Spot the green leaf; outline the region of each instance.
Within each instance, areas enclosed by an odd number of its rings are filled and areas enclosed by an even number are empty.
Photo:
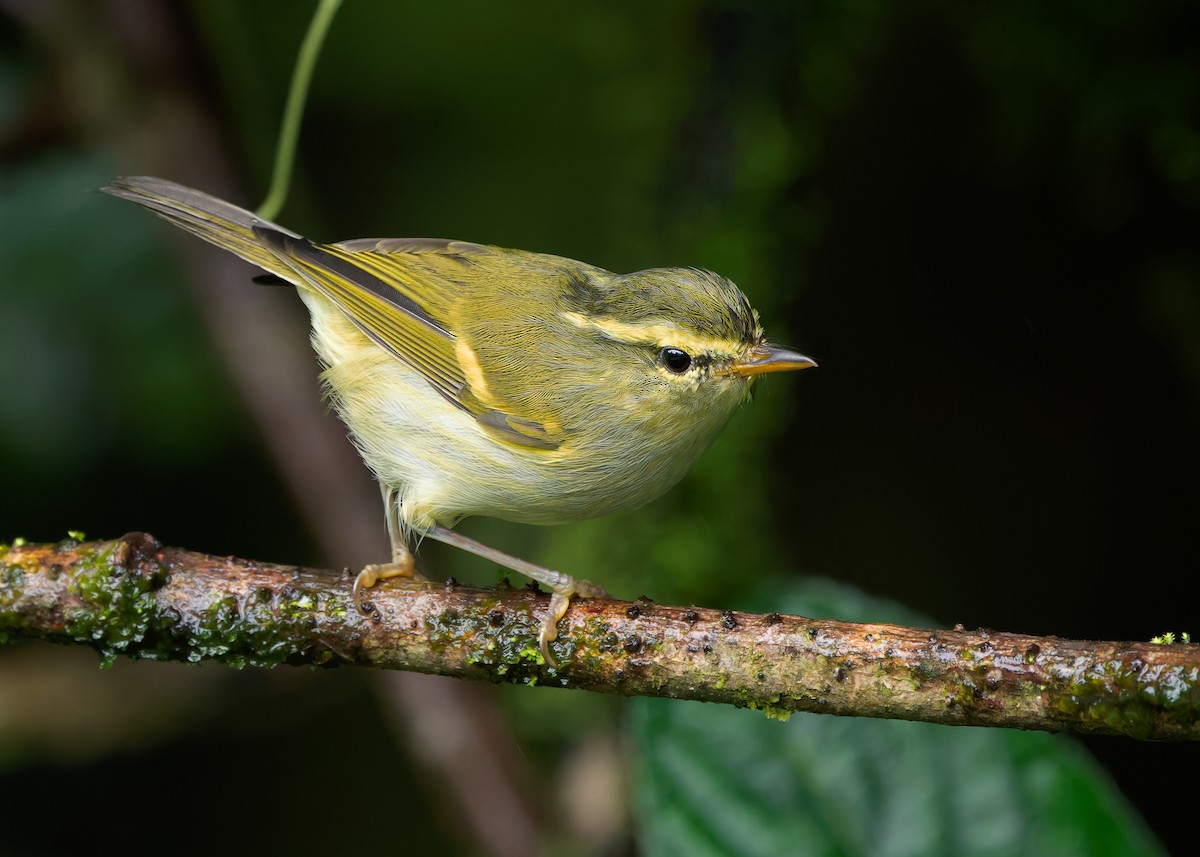
[[[1069,738],[1039,733],[804,714],[781,723],[756,712],[716,705],[672,700],[636,699],[632,704],[630,727],[635,745],[636,816],[642,854],[657,855],[868,855],[872,857],[1008,855],[1161,855],[1165,854],[1098,764]],[[805,615],[929,625],[930,621],[827,581],[808,581],[781,605],[776,591],[774,608]]]

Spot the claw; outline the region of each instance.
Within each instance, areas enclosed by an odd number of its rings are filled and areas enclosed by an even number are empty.
[[[557,669],[558,665],[548,646],[557,638],[557,624],[566,614],[572,597],[593,598],[608,597],[604,589],[588,581],[574,578],[564,573],[541,567],[494,549],[441,525],[437,525],[428,530],[425,535],[477,555],[520,573],[547,587],[552,595],[548,611],[539,628],[539,647],[546,664]]]
[[[361,599],[361,590],[373,587],[378,580],[377,565],[368,565],[359,572],[354,581],[352,589],[352,596],[353,602],[361,613],[367,614],[371,611],[365,609],[364,604]]]
[[[547,613],[539,629],[539,647],[545,661],[551,667],[557,669],[558,665],[549,648],[549,644],[557,638],[557,624],[565,616],[568,611],[572,597],[585,598],[608,598],[605,589],[589,581],[565,576],[565,580],[552,589],[552,594]]]
[[[570,604],[570,598],[574,591],[574,586],[553,592],[547,613],[539,629],[539,647],[545,661],[551,667],[557,669],[558,665],[549,648],[549,644],[557,638],[557,624],[565,616]]]
[[[402,554],[394,557],[393,562],[389,563],[371,564],[364,566],[355,579],[352,590],[353,601],[359,611],[365,615],[369,615],[372,611],[369,604],[365,604],[361,599],[362,590],[372,588],[378,581],[398,577],[403,577],[413,579],[424,579],[416,569],[412,554],[406,551]]]

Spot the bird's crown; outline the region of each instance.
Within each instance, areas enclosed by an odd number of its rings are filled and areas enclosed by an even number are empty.
[[[765,340],[757,314],[739,288],[729,280],[710,271],[696,268],[660,268],[617,276],[603,282],[588,278],[573,278],[568,291],[571,309],[566,315],[579,326],[592,327],[613,341],[643,345],[674,346],[696,353],[735,355]]]

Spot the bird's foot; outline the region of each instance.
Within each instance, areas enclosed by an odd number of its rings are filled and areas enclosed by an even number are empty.
[[[603,588],[589,581],[575,578],[556,572],[549,572],[559,578],[553,582],[541,581],[551,588],[551,599],[547,613],[540,626],[539,633],[539,648],[548,665],[557,669],[558,665],[549,648],[550,643],[557,639],[557,624],[568,613],[571,597],[586,598],[605,598],[609,596]]]
[[[373,587],[378,581],[399,577],[420,580],[426,579],[417,571],[412,553],[407,550],[394,552],[392,562],[365,565],[355,579],[352,591],[353,602],[361,613],[370,614],[374,609],[362,599],[362,591]]]
[[[434,539],[459,548],[518,572],[547,587],[551,593],[551,602],[546,616],[539,627],[539,648],[546,663],[557,670],[558,665],[548,646],[557,638],[557,624],[566,614],[572,597],[587,598],[609,597],[603,589],[590,581],[574,578],[564,573],[542,567],[497,550],[443,526],[436,525],[425,534]]]

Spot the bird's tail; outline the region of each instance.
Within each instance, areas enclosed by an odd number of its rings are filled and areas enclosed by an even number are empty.
[[[101,191],[134,202],[150,210],[177,226],[209,242],[232,252],[244,259],[292,282],[297,281],[294,269],[269,248],[256,232],[256,228],[299,238],[297,234],[259,217],[244,209],[204,193],[167,180],[144,176],[119,177]]]

